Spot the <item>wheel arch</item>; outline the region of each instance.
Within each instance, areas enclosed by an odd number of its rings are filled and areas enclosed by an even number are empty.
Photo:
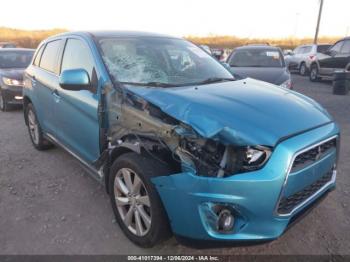
[[[26,113],[26,109],[29,103],[30,104],[32,103],[31,99],[27,96],[24,96],[23,99],[23,109],[25,124],[28,125],[28,119]]]

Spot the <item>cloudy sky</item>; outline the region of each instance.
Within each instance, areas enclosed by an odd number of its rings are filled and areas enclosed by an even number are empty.
[[[3,1],[1,5],[0,26],[25,29],[40,29],[63,28],[71,30],[91,30],[110,29],[148,31],[170,34],[178,36],[195,35],[234,35],[242,37],[286,37],[293,36],[302,37],[314,35],[319,3],[319,0],[217,0],[213,1],[203,0],[60,0],[53,1],[44,0],[19,0],[15,1]],[[320,35],[341,36],[350,35],[350,20],[349,16],[350,0],[325,0],[324,9],[321,25]]]

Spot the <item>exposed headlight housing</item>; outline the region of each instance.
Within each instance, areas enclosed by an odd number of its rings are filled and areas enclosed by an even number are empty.
[[[242,167],[242,171],[251,171],[259,169],[266,163],[269,158],[271,154],[271,152],[270,148],[262,146],[258,146],[254,147],[247,147],[244,154],[243,162]]]
[[[191,141],[184,139],[176,152],[184,166],[191,166],[196,171],[198,175],[214,177],[223,177],[246,172],[257,170],[263,167],[268,160],[271,154],[271,150],[269,147],[261,146],[238,146],[228,145],[226,146],[218,142],[211,140],[199,140]]]
[[[5,84],[9,86],[24,86],[24,82],[20,80],[8,78],[7,77],[3,77],[2,79]]]
[[[280,85],[280,87],[287,88],[288,89],[292,89],[292,83],[291,79],[289,79],[287,80]]]

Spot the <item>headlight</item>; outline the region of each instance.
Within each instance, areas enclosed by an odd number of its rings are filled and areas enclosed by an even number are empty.
[[[289,79],[287,80],[280,85],[280,87],[287,88],[288,89],[292,89],[292,84],[291,79]]]
[[[271,152],[270,148],[261,146],[257,146],[255,147],[247,147],[244,153],[244,150],[243,153],[243,162],[241,172],[247,171],[251,171],[259,169],[266,163],[269,158],[271,154]]]
[[[271,154],[271,150],[269,147],[261,146],[240,146],[224,145],[218,142],[211,140],[193,140],[183,139],[176,152],[184,167],[188,167],[192,166],[192,170],[196,170],[197,174],[203,176],[218,177],[222,177],[257,170],[263,167],[268,160]]]
[[[5,84],[11,86],[23,86],[24,84],[24,82],[20,80],[12,79],[5,77],[2,78],[2,79]]]

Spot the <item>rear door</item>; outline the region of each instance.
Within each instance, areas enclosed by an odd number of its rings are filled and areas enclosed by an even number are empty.
[[[345,40],[341,50],[338,58],[339,62],[338,66],[337,64],[337,69],[344,69],[348,66],[350,65],[350,40]],[[349,70],[348,67],[347,69]]]
[[[91,163],[99,158],[100,153],[99,134],[98,105],[99,97],[97,92],[98,88],[98,73],[96,69],[94,57],[88,44],[84,39],[78,37],[74,38],[68,38],[66,41],[62,59],[60,72],[71,69],[85,69],[88,73],[94,90],[88,91],[89,90],[73,91],[65,90],[58,86],[54,91],[56,96],[54,104],[54,113],[58,121],[59,131],[58,138],[66,147],[85,161]]]
[[[334,71],[338,68],[342,68],[340,67],[341,61],[341,50],[344,43],[344,41],[339,41],[332,47],[327,51],[325,55],[321,56],[320,56],[319,60],[320,70],[320,74],[323,75],[332,75]]]

